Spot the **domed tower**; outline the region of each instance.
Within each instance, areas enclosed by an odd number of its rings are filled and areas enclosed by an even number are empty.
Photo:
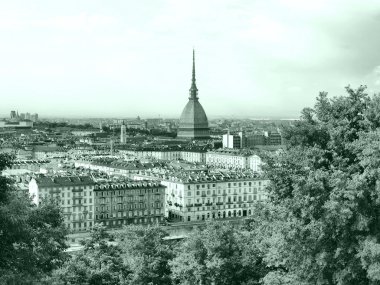
[[[192,78],[192,82],[191,87],[189,91],[189,100],[182,112],[180,119],[177,137],[179,138],[202,139],[206,139],[210,138],[209,130],[208,121],[206,114],[202,106],[199,102],[198,94],[198,90],[196,86],[195,71],[195,62],[194,49],[193,52],[193,61]]]

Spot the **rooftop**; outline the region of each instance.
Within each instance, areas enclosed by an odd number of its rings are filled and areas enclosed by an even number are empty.
[[[255,179],[260,180],[267,179],[260,174],[249,171],[214,171],[192,172],[180,170],[175,170],[164,168],[154,168],[156,169],[147,170],[139,172],[139,175],[150,178],[154,177],[160,180],[175,181],[175,182],[190,183],[215,182],[228,181],[243,181]]]
[[[94,180],[89,176],[42,176],[35,178],[35,179],[37,183],[40,187],[50,187],[69,186],[74,186],[91,185],[95,184]]]

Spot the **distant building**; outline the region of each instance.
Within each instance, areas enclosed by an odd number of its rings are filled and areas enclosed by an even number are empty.
[[[261,170],[260,168],[261,160],[258,156],[249,151],[245,150],[239,151],[241,150],[223,149],[218,149],[220,150],[210,151],[206,153],[206,164],[215,167],[223,168],[240,169],[250,169],[255,172],[260,172]]]
[[[65,158],[67,157],[67,153],[62,147],[52,146],[34,146],[32,153],[34,159],[41,160],[56,158]]]
[[[199,139],[206,139],[210,138],[209,128],[208,121],[206,114],[202,106],[199,102],[198,97],[198,90],[196,85],[195,72],[195,66],[194,49],[193,51],[193,59],[192,82],[190,90],[189,100],[182,112],[179,122],[178,134],[177,135],[178,138]]]
[[[228,131],[228,133],[223,135],[223,148],[240,148],[240,137],[236,135],[230,134]]]
[[[123,122],[120,129],[120,143],[125,144],[126,142],[126,127],[124,123],[124,120]]]
[[[184,160],[189,162],[198,163],[205,163],[205,159],[206,151],[200,151],[180,150],[120,150],[119,153],[122,153],[135,156],[138,158],[154,158],[158,160]]]
[[[38,115],[39,114],[35,113],[31,115],[31,119],[33,122],[37,122],[38,120]]]
[[[16,119],[17,118],[16,111],[12,110],[10,113],[10,119]]]
[[[130,129],[132,129],[145,130],[146,128],[146,123],[141,121],[137,121],[139,122],[127,122],[126,127]]]
[[[143,164],[138,162],[132,161],[131,162],[125,161],[119,162],[121,161],[114,161],[110,162],[104,161],[75,161],[75,167],[82,167],[82,168],[104,172],[110,175],[119,175],[129,177],[134,177],[132,176],[142,170],[154,167],[153,163],[147,163]]]
[[[230,134],[229,130],[228,133],[223,135],[223,148],[229,148],[234,149],[239,148],[243,148],[246,146],[246,142],[245,133],[242,131],[236,134]]]
[[[280,132],[276,131],[271,131],[269,132],[268,133],[267,144],[270,145],[281,145],[282,143],[282,138]]]
[[[266,137],[264,133],[265,132],[256,132],[258,133],[254,133],[247,135],[246,140],[246,146],[249,147],[253,147],[259,145],[265,145],[266,143]]]
[[[16,118],[15,121],[0,121],[0,128],[17,128],[15,129],[22,128],[33,128],[33,122],[31,121],[19,121],[16,116]]]

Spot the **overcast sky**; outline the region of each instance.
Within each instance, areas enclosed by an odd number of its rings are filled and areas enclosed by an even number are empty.
[[[38,112],[40,116],[109,117],[179,117],[187,101],[191,80],[192,48],[195,47],[197,83],[200,101],[209,117],[221,116],[274,117],[299,117],[300,110],[306,106],[312,106],[319,91],[327,91],[332,96],[344,95],[344,86],[366,84],[370,94],[380,91],[380,0],[313,1],[249,0],[195,0],[84,1],[78,0],[50,1],[13,0],[0,2],[0,115],[8,115],[11,110]]]

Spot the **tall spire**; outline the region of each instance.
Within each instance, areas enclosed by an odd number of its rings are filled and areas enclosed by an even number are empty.
[[[190,94],[189,99],[196,100],[194,99],[198,99],[198,90],[196,86],[195,71],[195,52],[193,48],[193,59],[192,76],[192,82],[191,87],[189,91]]]

